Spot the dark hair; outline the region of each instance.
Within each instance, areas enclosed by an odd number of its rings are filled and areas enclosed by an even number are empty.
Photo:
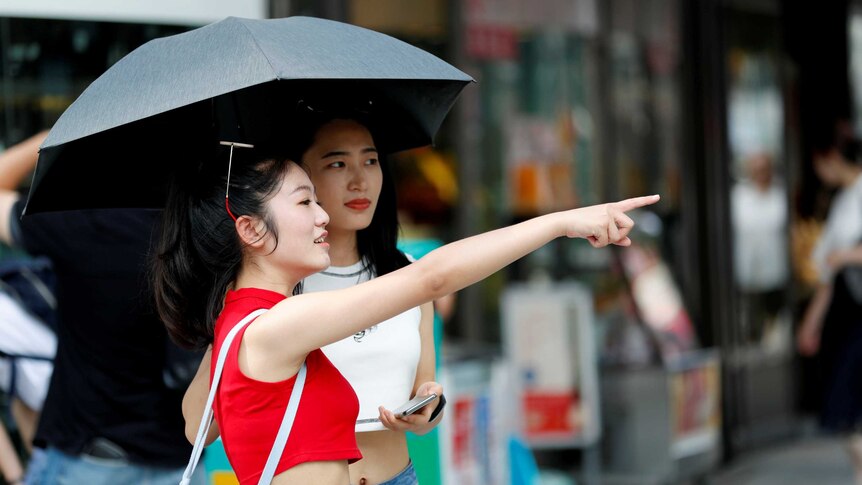
[[[366,262],[378,277],[408,265],[410,260],[397,248],[399,229],[397,211],[396,190],[393,176],[384,155],[386,149],[378,144],[379,162],[382,173],[382,184],[381,191],[371,223],[364,229],[357,231],[357,248],[361,260]],[[330,110],[323,112],[308,109],[299,115],[299,127],[293,131],[293,141],[290,148],[290,157],[300,162],[304,153],[314,144],[318,132],[325,125],[335,120],[342,119],[355,121],[368,129],[377,145],[379,137],[375,136],[374,125],[369,116],[363,113],[347,110],[340,111]]]
[[[218,147],[211,156],[198,163],[178,171],[170,188],[154,258],[152,278],[157,310],[171,337],[177,344],[187,348],[203,349],[214,340],[214,321],[223,307],[223,300],[229,286],[235,279],[240,267],[243,246],[225,206],[225,194],[228,166],[228,147]],[[249,148],[234,148],[230,179],[230,210],[236,216],[247,215],[261,217],[267,229],[278,241],[276,227],[266,209],[266,202],[275,194],[292,162],[283,157],[266,155]]]
[[[822,134],[815,139],[814,144],[814,150],[815,154],[823,154],[828,152],[833,149],[837,150],[846,161],[852,164],[859,165],[862,161],[860,161],[860,155],[862,151],[862,145],[859,140],[854,134],[852,124],[845,120],[840,120],[834,124],[834,128],[831,132]]]

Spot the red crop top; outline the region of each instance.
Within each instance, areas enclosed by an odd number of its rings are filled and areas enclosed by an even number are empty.
[[[270,383],[255,380],[243,374],[238,367],[238,352],[245,328],[238,333],[227,355],[219,388],[214,404],[214,410],[227,456],[241,484],[256,484],[274,442],[295,382],[295,376],[283,381]],[[276,471],[276,475],[298,464],[311,461],[347,460],[350,464],[362,458],[356,443],[354,428],[359,407],[357,398],[351,386],[320,350],[315,350],[307,355],[307,373],[305,385],[293,427]],[[280,294],[262,289],[246,288],[228,292],[224,308],[216,323],[216,340],[212,355],[218,355],[221,344],[232,326],[254,310],[271,307],[286,297]]]

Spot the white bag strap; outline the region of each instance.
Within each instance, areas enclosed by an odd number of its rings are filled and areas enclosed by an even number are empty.
[[[188,485],[199,461],[204,448],[204,444],[212,422],[213,414],[213,404],[226,358],[232,342],[238,332],[261,314],[268,310],[260,309],[249,314],[232,328],[222,344],[217,360],[204,414],[201,420],[191,456],[179,485]],[[268,485],[271,481],[291,429],[304,385],[306,373],[306,364],[303,362],[296,379],[281,426],[259,482],[259,485]]]
[[[304,386],[307,371],[307,367],[304,361],[297,375],[281,425],[261,476],[258,485],[269,485],[273,478],[278,464],[290,433],[298,407]]]

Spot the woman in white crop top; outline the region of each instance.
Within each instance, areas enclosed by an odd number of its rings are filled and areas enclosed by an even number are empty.
[[[354,114],[343,118],[332,114],[314,117],[303,124],[308,131],[296,138],[304,141],[296,150],[295,156],[300,159],[316,189],[319,202],[331,217],[328,225],[331,267],[304,280],[303,293],[347,288],[409,264],[409,260],[396,247],[398,229],[394,183],[381,160],[372,133]],[[435,380],[435,358],[432,303],[426,303],[340,341],[323,347],[323,351],[353,387],[360,401],[360,410],[356,428],[358,445],[364,458],[350,466],[351,484],[418,483],[408,452],[405,431],[424,435],[439,423],[441,414],[429,420],[437,402],[433,402],[414,415],[397,420],[390,411],[414,396],[435,393],[441,396],[443,389]]]

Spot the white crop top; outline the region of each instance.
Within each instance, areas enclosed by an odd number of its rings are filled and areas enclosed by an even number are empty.
[[[379,417],[378,405],[392,410],[409,400],[413,388],[421,350],[419,327],[422,309],[415,307],[386,321],[322,348],[324,353],[352,386],[358,397],[360,405],[358,420]],[[348,267],[332,267],[306,278],[303,283],[303,293],[331,290],[342,289],[370,280],[373,272],[361,261]],[[386,429],[380,422],[357,423],[356,432],[378,431]]]

